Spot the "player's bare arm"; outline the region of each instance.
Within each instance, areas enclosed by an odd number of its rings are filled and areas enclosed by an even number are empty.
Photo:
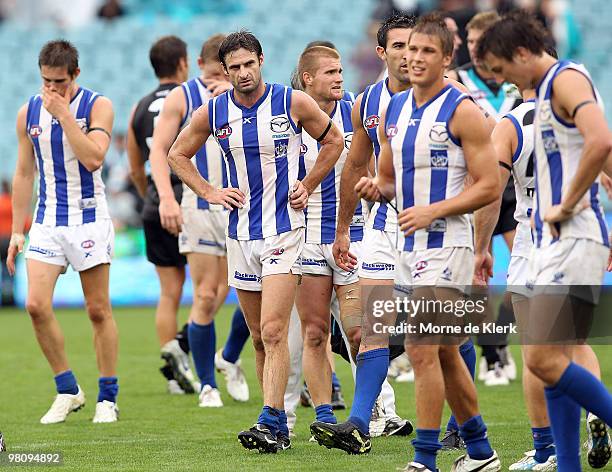
[[[578,204],[604,167],[612,148],[612,138],[603,113],[597,103],[590,83],[584,75],[577,71],[569,69],[560,73],[554,81],[553,88],[552,105],[557,113],[566,121],[574,122],[584,139],[584,146],[578,167],[560,204],[550,208],[544,217],[544,221],[551,223],[563,221],[582,210],[583,206]],[[551,224],[553,235],[557,234],[556,228]]]
[[[341,176],[340,191],[340,200],[336,234],[336,240],[341,235],[348,237],[349,231],[349,226],[355,211],[359,198],[354,191],[355,186],[361,177],[366,177],[368,174],[368,166],[373,155],[373,146],[362,123],[360,111],[363,94],[360,94],[357,98],[352,108],[351,119],[354,132],[349,150]]]
[[[200,197],[213,204],[220,204],[229,210],[235,207],[242,207],[246,197],[239,189],[231,188],[216,188],[203,178],[191,160],[192,156],[204,145],[211,133],[208,118],[208,105],[203,105],[193,114],[189,125],[183,129],[170,149],[168,156],[168,162],[170,166],[180,179]]]
[[[144,163],[140,150],[138,146],[133,128],[133,124],[134,108],[132,110],[128,125],[127,138],[127,151],[129,170],[129,177],[136,188],[141,198],[144,198],[147,190],[147,181]]]
[[[7,268],[12,276],[15,272],[15,259],[18,253],[22,252],[25,240],[24,231],[27,217],[31,203],[33,186],[35,175],[35,164],[33,147],[26,130],[26,125],[27,103],[19,111],[17,117],[16,128],[18,143],[18,154],[15,172],[12,183],[12,232],[8,250],[7,261]]]
[[[355,187],[355,191],[358,196],[369,201],[381,201],[383,198],[389,201],[395,197],[395,173],[393,165],[393,159],[391,147],[386,135],[384,124],[385,122],[386,112],[383,112],[380,119],[381,124],[378,128],[378,135],[380,146],[380,151],[378,161],[378,166],[375,178],[362,177]]]
[[[363,93],[357,97],[351,113],[351,119],[354,132],[349,150],[341,176],[339,202],[339,206],[335,239],[332,249],[336,263],[345,270],[353,270],[357,263],[356,257],[349,252],[350,242],[349,226],[354,214],[359,198],[354,190],[355,186],[360,178],[368,176],[368,167],[373,155],[373,146],[362,123],[360,110]]]
[[[302,91],[292,91],[291,113],[309,135],[318,139],[321,146],[314,166],[301,182],[296,182],[291,195],[291,206],[295,209],[302,209],[306,207],[308,198],[313,191],[329,173],[339,158],[343,148],[343,136],[337,127],[332,122],[328,115],[323,112],[312,98]]]
[[[493,275],[492,268],[492,259],[488,249],[499,215],[503,192],[511,173],[509,169],[512,165],[512,157],[518,144],[518,140],[515,129],[509,119],[502,119],[495,128],[492,135],[492,140],[499,164],[500,180],[500,187],[497,193],[497,198],[491,203],[475,211],[474,215],[475,237],[475,277],[478,283],[483,284]]]
[[[458,106],[449,125],[451,133],[461,141],[468,172],[473,183],[456,196],[427,206],[416,206],[403,210],[399,215],[398,220],[401,230],[408,236],[420,229],[428,227],[434,219],[469,213],[491,203],[496,199],[499,186],[499,174],[497,170],[497,159],[491,157],[496,155],[491,139],[489,126],[484,116],[478,107],[472,102],[464,99]]]
[[[105,97],[98,97],[92,106],[90,118],[89,131],[84,133],[69,108],[71,88],[67,88],[64,95],[52,90],[44,88],[41,93],[44,108],[59,121],[71,147],[80,163],[91,173],[101,167],[110,144],[114,115],[111,101]]]
[[[170,178],[167,158],[168,152],[179,132],[182,119],[186,112],[185,96],[181,87],[175,87],[167,96],[154,128],[149,158],[151,165],[151,174],[160,198],[159,212],[161,224],[166,230],[175,235],[180,232],[182,224],[182,218],[179,204],[176,200]]]

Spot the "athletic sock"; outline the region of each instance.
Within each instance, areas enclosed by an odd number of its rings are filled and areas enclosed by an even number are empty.
[[[608,425],[612,425],[612,397],[603,383],[584,368],[572,362],[568,366],[555,387],[558,390],[573,399],[573,401],[598,417]]]
[[[412,440],[412,444],[415,450],[414,462],[418,462],[433,471],[437,471],[436,464],[437,451],[442,447],[439,441],[440,429],[416,429],[416,438]]]
[[[188,335],[188,330],[189,324],[185,323],[181,329],[175,337],[180,347],[183,352],[188,355],[190,353],[190,349]]]
[[[214,359],[215,351],[216,337],[214,325],[214,321],[206,325],[200,325],[193,321],[189,325],[188,333],[189,337],[189,342],[191,349],[196,371],[202,386],[209,385],[213,388],[217,387],[215,376]]]
[[[260,415],[258,419],[257,423],[265,425],[269,428],[273,436],[276,436],[279,430],[280,424],[280,419],[281,411],[275,408],[268,406],[264,406]]]
[[[557,387],[546,387],[545,392],[546,402],[556,449],[557,461],[557,466],[559,471],[577,471],[581,470],[580,459],[580,414],[581,410],[580,405],[567,395],[565,394]]]
[[[471,339],[469,339],[459,347],[459,351],[461,356],[464,361],[473,380],[475,376],[476,362],[476,351],[473,343]],[[455,416],[451,415],[447,424],[446,431],[458,431],[459,429]]]
[[[477,460],[482,460],[490,458],[493,454],[493,451],[487,438],[487,428],[481,416],[479,415],[471,418],[461,425],[459,429],[460,435],[463,439],[466,445],[467,452],[470,458]]]
[[[386,378],[389,362],[389,348],[381,348],[357,354],[357,363],[355,387],[355,393],[350,415],[348,420],[357,426],[363,434],[369,434],[369,424],[376,399],[380,393],[382,384]]]
[[[57,392],[60,394],[70,394],[74,395],[78,393],[78,387],[76,379],[72,371],[68,370],[54,377]]]
[[[98,402],[101,402],[105,400],[116,404],[116,399],[118,392],[118,380],[116,376],[110,377],[99,377],[99,387]]]
[[[321,404],[315,408],[316,417],[316,421],[324,422],[327,423],[336,424],[337,421],[333,413],[332,408],[330,404]]]
[[[283,435],[289,436],[289,429],[287,423],[287,418],[285,410],[279,410],[279,432],[285,434]]]
[[[341,387],[340,381],[339,380],[335,372],[332,372],[332,388],[336,390],[340,389]]]
[[[230,331],[222,353],[223,359],[231,363],[237,363],[243,348],[250,335],[248,327],[245,320],[244,315],[239,306],[238,306],[233,314]]]
[[[536,428],[532,428],[532,432],[535,455],[534,457],[537,462],[542,463],[546,462],[550,456],[554,455],[556,451],[555,450],[553,435],[551,427]]]

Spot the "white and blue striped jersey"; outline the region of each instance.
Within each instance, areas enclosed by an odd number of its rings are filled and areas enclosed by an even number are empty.
[[[354,93],[346,90],[343,93],[343,95],[342,100],[350,102],[351,106],[355,102],[356,98]]]
[[[77,158],[58,120],[51,115],[42,105],[42,95],[35,95],[29,99],[26,118],[26,130],[32,143],[36,162],[39,173],[38,199],[35,211],[35,223],[51,226],[74,226],[110,218],[108,211],[103,182],[101,177],[102,167],[90,173]],[[79,88],[69,105],[71,112],[84,133],[89,129],[91,109],[99,94],[84,88]]]
[[[396,198],[399,211],[415,206],[426,206],[442,200],[452,198],[462,192],[467,171],[461,144],[450,132],[449,123],[459,103],[469,97],[450,85],[446,85],[440,92],[421,107],[416,107],[412,89],[400,93],[393,96],[388,106],[384,128],[392,150],[395,175]],[[473,247],[471,224],[467,215],[457,215],[434,220],[428,228],[419,230],[407,238],[400,230],[397,239],[397,249],[401,251],[412,251],[448,247]]]
[[[246,202],[243,208],[232,209],[229,216],[228,234],[230,238],[240,240],[258,240],[306,226],[304,211],[291,209],[289,195],[298,177],[301,139],[301,128],[294,123],[290,115],[292,88],[277,84],[267,84],[263,96],[251,107],[246,107],[236,102],[232,90],[213,98],[208,105],[210,129],[221,148],[227,163],[230,187],[238,188],[245,194]]]
[[[369,86],[364,90],[361,103],[360,112],[361,121],[373,145],[375,161],[375,170],[378,166],[378,159],[380,152],[380,145],[378,137],[378,128],[381,116],[385,111],[393,94],[388,87],[388,77],[374,84]],[[397,232],[397,215],[391,206],[385,203],[376,203],[373,207],[368,222],[368,227],[383,231]]]
[[[584,138],[576,126],[563,121],[554,111],[551,100],[553,81],[561,71],[568,69],[577,70],[591,81],[590,75],[582,65],[564,60],[557,63],[548,71],[536,89],[537,96],[535,115],[535,129],[536,183],[534,215],[537,247],[546,247],[559,239],[553,238],[548,225],[542,221],[546,213],[553,205],[560,204],[564,193],[568,190],[571,181],[575,175],[581,158],[584,145]],[[583,210],[557,226],[561,239],[569,238],[590,239],[605,245],[609,245],[606,225],[599,199],[599,176],[577,205],[577,209],[586,204]],[[599,105],[603,108],[600,95],[593,85],[593,92]]]
[[[518,222],[511,255],[528,258],[533,245],[530,222],[533,205],[533,197],[535,189],[534,164],[534,146],[535,134],[534,130],[535,98],[522,103],[503,118],[510,120],[514,126],[517,137],[517,146],[512,158],[512,172],[516,197],[516,206],[514,218]]]
[[[228,187],[227,172],[222,153],[220,148],[213,136],[210,136],[205,143],[196,153],[192,159],[202,177],[215,187]],[[181,85],[183,91],[185,95],[186,105],[186,112],[181,125],[182,127],[186,126],[189,122],[193,113],[201,106],[206,103],[212,98],[212,95],[199,77],[189,80]],[[210,204],[205,200],[197,196],[187,185],[183,184],[183,194],[181,202],[181,207],[187,209],[196,209],[216,211],[223,211],[226,209],[222,205],[216,204]]]
[[[344,138],[344,149],[334,167],[309,197],[306,211],[306,243],[321,244],[330,244],[334,242],[338,216],[341,175],[351,143],[353,132],[351,117],[351,103],[341,100],[336,102],[336,106],[332,114],[332,120],[342,133]],[[302,143],[300,157],[300,166],[299,179],[302,180],[307,173],[314,167],[321,145],[305,131],[302,134]],[[367,214],[365,205],[360,201],[358,204],[350,226],[350,235],[351,241],[361,241]]]

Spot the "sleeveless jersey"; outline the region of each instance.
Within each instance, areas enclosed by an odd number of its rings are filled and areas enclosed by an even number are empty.
[[[466,86],[472,99],[483,109],[498,121],[522,102],[522,97],[518,91],[507,91],[511,84],[505,83],[498,87],[493,86],[479,76],[472,64],[469,63],[456,70],[459,82]]]
[[[561,203],[562,197],[567,190],[578,168],[584,145],[584,138],[574,124],[569,124],[556,115],[551,103],[553,81],[562,70],[571,69],[579,71],[591,82],[590,75],[582,65],[569,61],[559,61],[548,71],[536,89],[537,96],[535,114],[535,145],[536,167],[535,213],[536,243],[537,247],[544,247],[556,242],[558,238],[553,238],[548,225],[542,221],[550,207]],[[580,207],[586,203],[586,208],[557,226],[561,239],[569,238],[590,239],[608,246],[608,234],[598,194],[599,188],[599,176],[576,206]],[[593,93],[601,107],[602,102],[599,94],[593,85]]]
[[[214,98],[208,104],[209,123],[211,131],[221,148],[226,161],[229,175],[229,186],[240,189],[246,195],[246,202],[243,208],[235,208],[229,213],[228,236],[238,240],[257,240],[306,226],[304,211],[291,209],[289,195],[298,177],[301,139],[301,130],[293,121],[290,115],[292,88],[277,84],[266,84],[264,95],[250,108],[235,102],[233,89]]]
[[[353,131],[351,119],[351,103],[340,99],[336,104],[331,120],[336,124],[344,136],[344,148],[340,157],[330,172],[310,196],[306,210],[306,242],[316,244],[330,244],[334,242],[338,216],[341,175],[351,143]],[[300,166],[299,179],[301,180],[314,167],[321,145],[313,138],[303,131],[300,158]],[[363,229],[366,218],[365,206],[359,201],[350,228],[351,241],[361,241],[363,237]]]
[[[380,153],[380,145],[378,137],[378,128],[381,115],[387,108],[389,102],[393,94],[388,87],[388,77],[375,84],[368,86],[363,93],[360,110],[361,121],[373,145],[375,161],[375,169],[377,169],[378,163],[378,157]],[[368,222],[368,227],[378,230],[393,232],[397,232],[397,215],[394,209],[390,205],[383,203],[375,203],[370,214]]]
[[[159,214],[158,210],[160,202],[158,193],[154,182],[150,174],[150,169],[149,156],[152,143],[153,132],[157,122],[159,114],[162,110],[164,101],[170,91],[179,84],[174,83],[161,84],[152,92],[141,99],[135,107],[131,125],[142,157],[145,163],[145,169],[147,176],[147,190],[144,198],[142,214],[142,218],[147,221],[154,220],[159,220]],[[170,178],[176,200],[181,203],[182,191],[182,181],[171,171]]]
[[[215,187],[227,187],[227,173],[222,154],[220,149],[213,136],[210,136],[192,159],[202,177]],[[186,112],[182,122],[182,126],[186,126],[189,122],[193,113],[201,106],[206,103],[212,98],[212,94],[208,90],[199,77],[189,80],[181,85],[183,91],[185,95],[186,105]],[[187,186],[183,184],[183,198],[181,204],[182,208],[189,209],[196,209],[216,211],[224,211],[224,206],[216,204],[211,205],[205,200],[199,197]]]
[[[35,95],[29,99],[26,120],[26,131],[32,143],[39,176],[38,199],[34,215],[36,223],[52,226],[73,226],[110,218],[108,211],[100,168],[92,172],[88,171],[79,161],[62,129],[61,123],[43,107],[41,95]],[[89,128],[91,109],[99,94],[84,88],[79,88],[76,95],[71,99],[69,107],[78,124],[85,134]]]
[[[399,211],[415,206],[425,206],[446,199],[454,197],[463,191],[467,170],[461,145],[450,132],[449,123],[459,103],[469,97],[447,84],[440,92],[421,107],[416,106],[413,95],[413,89],[394,95],[388,106],[384,128],[392,148],[395,177],[396,198]],[[473,247],[471,225],[467,215],[458,215],[434,220],[428,228],[419,230],[409,237],[405,237],[402,231],[398,232],[397,249],[401,251],[410,251],[449,247]]]
[[[517,147],[512,157],[512,173],[516,197],[516,209],[513,218],[518,222],[511,255],[528,258],[533,245],[531,232],[530,221],[533,205],[533,197],[535,188],[534,167],[534,128],[535,100],[528,100],[517,107],[503,118],[509,119],[514,126],[517,137]]]

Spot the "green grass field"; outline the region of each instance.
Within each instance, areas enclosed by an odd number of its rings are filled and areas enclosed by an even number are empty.
[[[36,343],[28,317],[25,311],[2,309],[0,313],[0,364],[3,378],[0,389],[0,429],[4,434],[10,452],[62,452],[64,459],[62,470],[104,471],[108,470],[145,471],[161,470],[234,471],[242,470],[359,471],[393,471],[405,465],[413,450],[407,438],[374,438],[372,452],[367,456],[350,456],[338,450],[329,450],[309,442],[308,424],[313,420],[313,410],[302,408],[298,410],[297,436],[291,450],[274,455],[262,455],[242,449],[235,434],[254,423],[261,407],[261,396],[256,384],[252,346],[248,343],[243,356],[243,364],[251,389],[251,400],[244,404],[235,403],[225,392],[222,377],[218,377],[225,407],[217,410],[197,408],[196,396],[169,396],[165,390],[165,383],[158,371],[160,364],[152,308],[115,309],[120,332],[120,356],[119,371],[121,420],[113,425],[95,425],[91,423],[97,392],[97,373],[89,322],[83,310],[59,310],[58,315],[64,331],[71,366],[86,394],[88,401],[84,409],[71,415],[65,424],[44,426],[38,423],[54,397],[54,385],[51,372]],[[519,382],[515,382],[510,387],[486,388],[479,384],[481,410],[489,427],[489,435],[500,456],[505,469],[531,447],[530,433]],[[403,417],[414,418],[412,384],[400,384],[396,389],[398,411]],[[353,384],[348,365],[338,358],[337,369],[347,402],[352,400]],[[218,346],[225,341],[233,308],[227,305],[218,316],[216,323]],[[612,348],[597,347],[605,381],[612,382]],[[447,472],[458,453],[441,453],[438,463],[441,471]],[[346,411],[338,414],[341,421],[348,415]],[[185,318],[187,310],[183,309],[180,317]]]

